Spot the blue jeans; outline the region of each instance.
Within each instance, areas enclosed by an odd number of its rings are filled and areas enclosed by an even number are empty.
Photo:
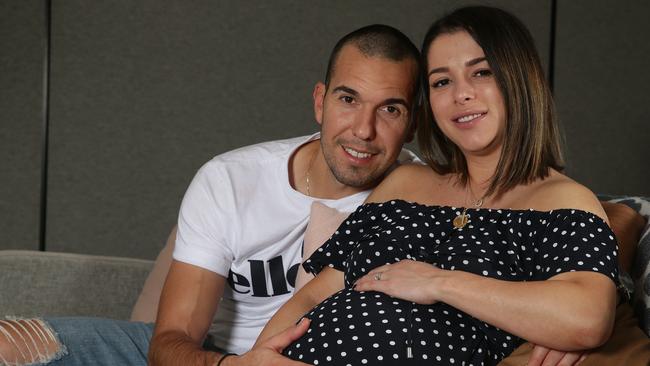
[[[62,350],[56,359],[46,364],[54,366],[111,365],[136,365],[147,366],[147,355],[154,325],[150,323],[133,322],[99,318],[70,317],[68,318],[47,318],[43,321],[51,327],[62,345]]]

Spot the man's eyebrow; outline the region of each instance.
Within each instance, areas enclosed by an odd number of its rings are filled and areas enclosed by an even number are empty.
[[[336,87],[332,90],[332,94],[334,94],[338,92],[341,92],[349,94],[355,96],[359,96],[359,93],[355,90],[351,88],[344,85]],[[399,104],[401,104],[407,107],[409,106],[409,104],[405,99],[401,98],[388,98],[382,102],[382,105]]]
[[[465,63],[465,66],[473,66],[479,63],[483,62],[487,60],[487,58],[483,56],[484,57],[480,57],[476,58],[470,60]],[[440,68],[436,68],[429,71],[428,76],[430,76],[435,73],[439,73],[448,72],[450,68],[446,67],[438,67]]]
[[[399,104],[403,105],[407,107],[409,106],[409,104],[405,99],[399,98],[389,98],[384,101],[383,105]]]
[[[342,85],[343,86],[338,86],[333,89],[332,92],[333,93],[342,92],[350,94],[356,96],[358,95],[358,92],[355,90],[349,87]]]

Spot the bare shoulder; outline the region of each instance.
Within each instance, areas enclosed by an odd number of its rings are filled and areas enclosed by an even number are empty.
[[[597,216],[601,217],[604,221],[608,222],[607,217],[602,206],[593,192],[585,186],[562,174],[554,171],[549,177],[532,185],[528,193],[527,204],[531,208],[542,211],[547,211],[566,208],[572,209],[576,209],[592,213]]]
[[[416,191],[424,186],[429,186],[438,181],[440,176],[433,171],[429,166],[416,163],[403,164],[394,169],[373,191],[366,202],[384,202],[393,199],[409,199],[409,193]]]
[[[422,164],[418,163],[407,163],[400,165],[391,172],[382,183],[382,185],[385,183],[390,184],[391,181],[396,180],[402,181],[411,179],[416,178],[430,178],[436,175],[434,171],[427,165]]]

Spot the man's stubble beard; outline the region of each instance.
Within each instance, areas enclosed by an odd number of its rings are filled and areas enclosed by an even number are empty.
[[[377,185],[379,179],[383,177],[383,172],[374,171],[352,166],[348,166],[345,171],[339,168],[342,164],[337,164],[336,159],[330,152],[321,139],[321,147],[325,161],[331,173],[338,182],[347,186],[362,189],[368,189]],[[333,150],[337,148],[338,144],[335,144]]]

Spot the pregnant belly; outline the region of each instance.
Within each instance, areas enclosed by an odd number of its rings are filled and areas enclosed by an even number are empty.
[[[358,292],[351,289],[343,289],[312,309],[306,316],[312,320],[307,333],[287,347],[282,354],[292,359],[315,365],[413,365],[430,364],[443,365],[468,363],[473,364],[496,364],[503,356],[490,351],[490,343],[488,337],[479,330],[476,324],[477,320],[443,303],[431,305],[417,305],[376,292]],[[411,348],[411,358],[407,357],[407,347]]]
[[[368,364],[373,365],[388,359],[398,360],[406,358],[406,344],[411,303],[392,298],[384,294],[375,292],[358,292],[351,289],[343,289],[312,309],[306,316],[312,320],[307,333],[284,350],[284,354],[293,359],[315,365],[343,365]]]

